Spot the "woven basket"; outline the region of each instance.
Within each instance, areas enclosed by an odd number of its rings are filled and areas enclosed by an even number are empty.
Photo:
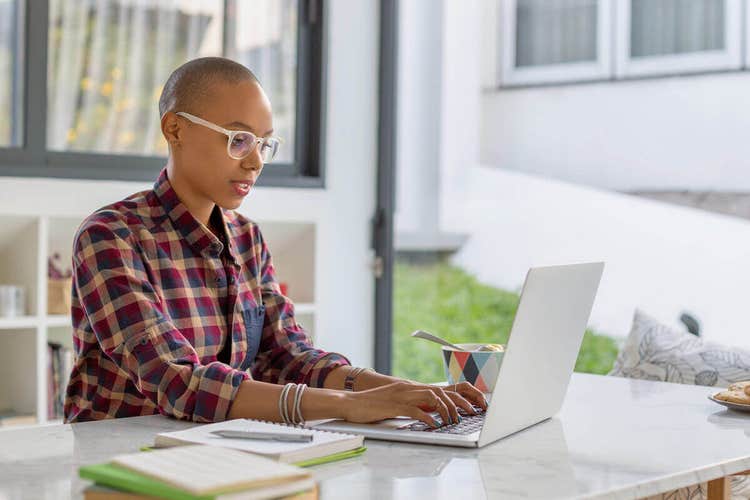
[[[71,306],[71,294],[72,278],[68,278],[56,279],[48,278],[48,287],[47,314],[70,314]]]

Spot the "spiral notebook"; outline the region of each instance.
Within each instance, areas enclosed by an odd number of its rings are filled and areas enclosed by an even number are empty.
[[[154,447],[161,448],[192,444],[199,444],[217,446],[239,450],[268,457],[284,463],[293,463],[299,465],[313,465],[309,461],[325,462],[324,458],[329,456],[333,460],[359,454],[363,449],[363,436],[354,435],[262,421],[246,419],[235,419],[217,423],[200,425],[186,430],[156,434]],[[303,443],[229,438],[218,437],[211,432],[218,430],[230,430],[280,432],[293,434],[300,433],[313,434],[312,441]]]

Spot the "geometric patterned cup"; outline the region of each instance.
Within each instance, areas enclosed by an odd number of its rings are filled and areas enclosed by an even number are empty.
[[[445,370],[449,386],[466,380],[477,388],[484,393],[491,393],[494,389],[501,362],[505,351],[480,351],[474,350],[485,344],[464,343],[455,345],[471,351],[458,351],[443,345],[442,350]]]

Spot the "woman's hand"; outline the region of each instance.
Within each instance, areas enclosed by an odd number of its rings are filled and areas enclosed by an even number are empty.
[[[432,427],[439,427],[438,422],[428,413],[438,411],[444,424],[457,423],[462,419],[457,412],[459,407],[469,414],[477,414],[471,403],[486,411],[487,404],[483,394],[471,384],[464,382],[449,387],[440,387],[407,381],[400,381],[359,392],[348,393],[344,411],[344,418],[349,422],[368,423],[399,416],[406,416],[419,420]]]

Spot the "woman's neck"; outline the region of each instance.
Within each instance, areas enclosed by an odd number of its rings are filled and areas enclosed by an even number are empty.
[[[167,177],[173,189],[180,200],[187,208],[196,219],[207,227],[210,227],[210,217],[216,205],[212,200],[206,198],[198,193],[191,187],[189,182],[176,173],[173,165],[170,160],[167,166]]]

